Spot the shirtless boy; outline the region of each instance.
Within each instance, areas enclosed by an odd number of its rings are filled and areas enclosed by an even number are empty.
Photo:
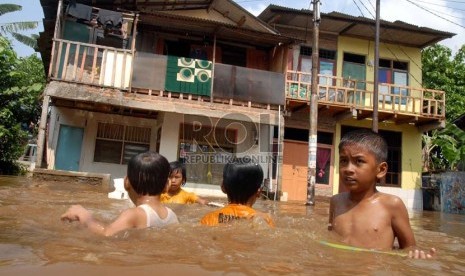
[[[342,137],[339,146],[339,167],[340,183],[346,187],[349,191],[335,195],[331,198],[328,229],[333,230],[342,237],[342,241],[353,246],[381,250],[392,250],[395,238],[397,238],[400,249],[413,248],[416,244],[414,235],[410,225],[407,209],[401,199],[396,196],[378,192],[376,188],[376,183],[387,174],[387,145],[384,139],[376,133],[368,130],[357,130],[348,133]],[[431,249],[429,253],[419,250],[411,250],[408,255],[412,258],[430,258],[435,255],[435,249]]]

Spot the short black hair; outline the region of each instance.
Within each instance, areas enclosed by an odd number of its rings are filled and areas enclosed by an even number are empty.
[[[174,162],[170,162],[170,175],[173,173],[181,172],[182,176],[182,185],[185,185],[186,179],[187,181],[186,173],[186,169],[183,163],[182,163],[178,161],[172,161]]]
[[[135,155],[129,160],[127,170],[127,176],[131,186],[138,195],[159,195],[164,191],[170,171],[170,165],[165,157],[153,151],[149,151]]]
[[[386,142],[384,138],[379,134],[371,130],[367,129],[359,129],[348,132],[343,136],[339,144],[339,151],[344,147],[350,145],[357,145],[362,147],[369,151],[374,155],[376,160],[378,164],[387,161],[388,147]]]
[[[223,186],[224,190],[227,195],[230,202],[238,204],[246,204],[249,199],[254,195],[261,186],[263,181],[263,171],[260,165],[251,162],[250,158],[236,158],[229,163],[225,165],[223,172]]]

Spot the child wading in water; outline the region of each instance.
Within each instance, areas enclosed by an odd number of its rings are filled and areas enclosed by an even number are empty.
[[[207,214],[201,220],[201,224],[210,226],[214,226],[240,219],[251,219],[255,217],[260,217],[264,219],[268,225],[273,227],[274,223],[270,216],[267,214],[256,211],[252,207],[256,200],[260,195],[261,191],[261,187],[263,180],[263,172],[260,165],[247,162],[243,159],[237,159],[225,165],[223,172],[223,181],[221,187],[223,192],[227,194],[229,204],[222,208]]]
[[[164,203],[175,203],[184,204],[199,203],[205,205],[209,202],[193,193],[188,192],[181,188],[186,184],[186,170],[184,165],[178,161],[170,162],[170,176],[169,174],[170,186],[168,192],[161,194],[161,201]]]
[[[91,213],[80,205],[72,205],[61,217],[62,220],[73,221],[78,221],[89,228],[92,232],[106,236],[110,236],[127,229],[136,228],[161,227],[178,223],[177,215],[170,209],[166,207],[161,203],[160,198],[161,193],[168,188],[169,182],[168,178],[169,170],[169,164],[165,157],[155,152],[145,152],[137,155],[131,158],[128,164],[127,175],[124,181],[124,186],[131,200],[137,206],[126,210],[125,209],[115,221],[106,226],[100,222],[94,219]]]
[[[339,146],[339,153],[340,157],[339,166],[340,183],[346,187],[349,191],[335,195],[331,198],[328,229],[333,230],[342,237],[344,242],[353,246],[382,250],[389,250],[393,248],[395,238],[397,238],[400,249],[410,248],[416,245],[414,235],[410,225],[407,209],[401,199],[396,196],[378,192],[376,188],[376,182],[387,174],[387,145],[384,139],[376,133],[368,130],[356,130],[348,133],[342,137]],[[431,249],[429,253],[419,250],[409,251],[409,258],[432,258],[435,254],[435,249]]]

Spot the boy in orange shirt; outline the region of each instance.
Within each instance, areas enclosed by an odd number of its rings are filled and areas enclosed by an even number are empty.
[[[347,188],[348,192],[341,193],[333,196],[330,201],[329,224],[328,229],[333,230],[342,237],[342,241],[353,246],[381,250],[392,250],[395,238],[397,238],[400,249],[411,248],[416,245],[414,235],[410,225],[407,209],[401,199],[396,196],[379,192],[376,188],[376,183],[387,174],[387,145],[383,137],[371,130],[357,130],[348,133],[342,137],[339,146],[339,174],[341,184]],[[436,254],[433,247],[428,254],[420,250],[410,250],[409,257],[414,258],[431,258]]]
[[[177,161],[172,161],[174,162],[170,162],[170,173],[169,178],[170,182],[170,186],[167,192],[161,195],[161,199],[162,203],[171,203],[186,204],[199,203],[203,205],[208,204],[208,201],[198,196],[194,193],[188,192],[181,188],[186,184],[186,171],[185,166],[181,163]]]
[[[225,207],[207,214],[201,219],[201,224],[211,226],[215,226],[221,224],[226,224],[233,221],[241,219],[250,219],[257,217],[263,218],[269,226],[274,227],[274,223],[270,216],[267,214],[256,211],[252,207],[258,197],[260,196],[263,179],[263,172],[260,165],[251,163],[244,159],[237,159],[225,165],[223,172],[223,181],[221,187],[223,192],[227,194],[229,203]]]

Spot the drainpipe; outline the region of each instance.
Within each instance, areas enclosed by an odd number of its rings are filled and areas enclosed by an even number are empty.
[[[42,166],[43,153],[45,149],[45,133],[47,122],[48,110],[49,106],[50,96],[46,95],[45,94],[43,101],[42,110],[40,119],[38,136],[37,145],[37,153],[36,162],[35,160],[36,167],[41,168]]]
[[[312,53],[312,64],[311,83],[310,116],[309,121],[310,125],[308,141],[308,160],[307,183],[307,199],[305,204],[312,206],[315,204],[314,196],[315,198],[316,170],[317,140],[318,103],[318,76],[319,54],[319,44],[318,46],[320,17],[319,8],[319,0],[313,0],[313,30]]]

